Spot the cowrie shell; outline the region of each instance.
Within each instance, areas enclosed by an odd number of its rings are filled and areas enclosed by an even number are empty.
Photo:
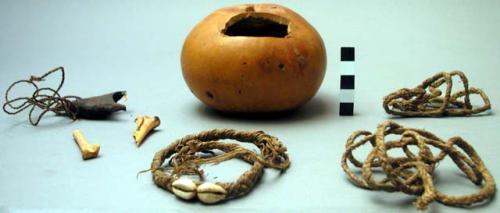
[[[172,190],[173,192],[176,196],[185,200],[189,200],[195,197],[196,193],[196,185],[192,180],[185,178],[181,178],[176,180],[172,183]]]
[[[212,183],[207,182],[202,184],[198,186],[197,191],[197,195],[199,200],[204,203],[209,204],[211,204],[219,202],[225,199],[227,193],[226,190],[219,185]]]

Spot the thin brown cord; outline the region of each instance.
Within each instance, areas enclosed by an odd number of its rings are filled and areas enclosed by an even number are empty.
[[[28,80],[20,80],[11,84],[6,91],[5,96],[5,102],[3,106],[3,111],[8,114],[17,114],[31,107],[29,111],[29,120],[32,125],[36,126],[47,112],[51,111],[59,115],[66,115],[76,121],[77,108],[71,100],[82,99],[77,96],[62,96],[58,93],[64,84],[65,76],[64,67],[58,67],[51,70],[39,77],[33,76]],[[12,99],[9,98],[9,94],[14,87],[24,83],[34,87],[34,91],[31,97],[19,97]],[[37,82],[45,80],[45,78],[58,71],[61,71],[61,81],[56,89],[48,88],[40,88],[37,84]],[[35,117],[33,114],[36,108],[39,108],[43,111]]]
[[[491,105],[488,96],[480,89],[468,86],[468,80],[464,73],[460,71],[453,71],[451,72],[440,72],[427,79],[420,85],[412,89],[404,88],[390,94],[384,97],[383,106],[387,113],[402,116],[419,117],[458,116],[465,116],[480,113],[490,109]],[[457,75],[463,83],[464,90],[459,91],[452,94],[452,87],[453,85],[452,78]],[[478,107],[471,106],[470,94],[479,94],[485,105]],[[439,88],[442,84],[446,84],[446,90],[444,96]],[[463,96],[463,100],[458,100],[462,98]]]
[[[225,200],[231,199],[245,195],[251,191],[262,175],[265,167],[273,168],[284,172],[290,165],[290,161],[286,152],[286,147],[275,137],[268,135],[261,131],[250,132],[238,131],[230,129],[213,129],[215,130],[205,131],[198,134],[190,135],[178,140],[156,153],[151,166],[151,171],[153,174],[153,181],[160,187],[172,192],[172,183],[183,175],[198,175],[201,180],[195,182],[197,186],[201,184],[204,176],[203,172],[199,167],[203,164],[211,163],[215,164],[235,158],[239,158],[251,164],[251,168],[240,176],[236,182],[228,183],[215,183],[228,191]],[[238,144],[230,143],[223,143],[218,140],[231,139],[243,142],[254,143],[260,150],[260,155],[243,147]],[[225,153],[216,156],[212,150],[219,150]],[[203,157],[199,155],[201,153],[212,154],[212,157]],[[170,159],[166,167],[163,166],[165,159]]]
[[[419,196],[414,204],[418,210],[425,210],[430,203],[435,200],[446,205],[462,207],[470,206],[493,198],[496,191],[496,185],[494,179],[473,147],[459,137],[452,137],[446,142],[431,133],[424,130],[403,127],[393,121],[386,121],[379,125],[375,134],[365,131],[356,131],[347,139],[346,150],[342,156],[341,165],[344,171],[353,183],[360,187],[373,190],[382,190],[390,192],[395,192],[399,191],[407,194]],[[434,185],[434,172],[439,162],[447,156],[451,158],[456,165],[467,177],[471,182],[480,187],[479,191],[468,195],[452,196],[438,191]],[[360,161],[354,157],[352,151],[369,142],[373,148],[364,161]],[[391,157],[388,152],[394,149],[400,149],[405,153],[406,157]],[[386,176],[383,180],[375,180],[373,172],[380,168]],[[356,167],[361,169],[361,176],[350,169],[347,160]],[[387,135],[397,135],[401,136],[398,140],[386,141]],[[415,154],[408,148],[415,145],[419,151]],[[438,148],[440,151],[436,156],[429,147]]]

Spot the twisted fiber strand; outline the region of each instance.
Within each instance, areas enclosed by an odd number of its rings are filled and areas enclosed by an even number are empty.
[[[403,88],[384,97],[383,106],[387,113],[402,116],[417,117],[421,117],[456,116],[465,116],[480,113],[490,109],[491,105],[488,96],[479,88],[469,87],[467,78],[463,72],[459,71],[453,71],[451,72],[440,72],[427,79],[421,84],[413,89]],[[452,94],[452,89],[453,83],[452,78],[457,75],[463,83],[464,90],[459,91]],[[476,94],[480,96],[485,105],[478,107],[472,107],[469,95]],[[442,84],[446,84],[446,90],[444,96],[439,88]],[[463,97],[463,101],[459,100]]]
[[[374,190],[382,190],[390,192],[395,192],[399,191],[407,194],[419,196],[414,204],[418,210],[425,210],[430,203],[435,200],[446,205],[465,207],[491,199],[496,191],[496,185],[494,179],[473,147],[459,137],[452,137],[445,142],[433,134],[424,130],[403,127],[393,121],[386,121],[378,126],[375,134],[365,131],[356,131],[347,139],[346,148],[341,161],[342,168],[352,182],[359,187]],[[471,182],[481,187],[476,193],[460,196],[453,196],[438,191],[434,185],[434,171],[441,160],[448,156],[467,177]],[[357,160],[352,152],[358,148],[369,143],[373,147],[364,161]],[[390,157],[388,151],[392,149],[401,149],[406,156],[400,157]],[[373,178],[374,169],[381,169],[386,176],[384,179],[378,181]],[[348,161],[354,166],[361,169],[361,175],[357,175],[349,166]],[[385,141],[387,135],[400,135],[399,140]],[[416,146],[419,151],[414,154],[408,146]],[[439,153],[435,154],[431,151],[430,147],[438,148]]]
[[[39,77],[31,76],[29,80],[20,80],[11,84],[6,91],[5,96],[5,102],[3,105],[3,111],[8,114],[17,114],[29,108],[29,120],[32,125],[36,126],[47,112],[51,111],[59,115],[66,115],[74,120],[76,119],[77,109],[71,100],[80,99],[80,97],[74,96],[61,96],[59,92],[63,85],[65,80],[65,73],[63,67],[58,67],[51,70]],[[34,91],[31,97],[19,97],[12,99],[9,98],[9,94],[14,87],[24,83],[33,87]],[[37,82],[45,80],[45,78],[58,71],[61,71],[61,80],[56,89],[48,88],[40,88],[37,84]],[[42,112],[35,117],[33,114],[36,108],[42,109]],[[44,94],[46,92],[50,95]]]
[[[230,129],[213,129],[215,130],[205,131],[198,134],[189,135],[177,140],[165,148],[157,152],[154,157],[151,166],[151,170],[153,174],[153,181],[159,186],[171,192],[172,192],[172,183],[183,175],[198,175],[203,181],[203,171],[199,170],[200,165],[210,163],[216,164],[228,160],[235,158],[239,158],[251,164],[251,168],[240,176],[237,181],[229,183],[216,183],[224,188],[227,192],[226,200],[242,196],[250,192],[262,175],[265,167],[273,168],[284,171],[290,166],[290,161],[286,151],[286,147],[275,137],[268,135],[261,131],[250,132],[238,131]],[[238,144],[230,143],[224,143],[217,140],[232,139],[242,142],[253,143],[260,149],[260,155],[243,147]],[[212,153],[212,157],[202,157],[196,153]],[[214,155],[212,150],[216,149],[225,153],[219,155]],[[171,158],[166,168],[163,167],[165,160]],[[201,184],[201,181],[196,181],[197,186]]]

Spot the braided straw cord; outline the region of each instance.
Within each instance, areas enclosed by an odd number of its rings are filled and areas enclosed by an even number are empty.
[[[360,187],[373,190],[382,190],[390,192],[395,192],[399,191],[407,194],[419,196],[415,203],[417,210],[425,210],[430,203],[435,200],[446,205],[464,207],[485,201],[493,197],[496,191],[496,185],[494,179],[475,150],[465,141],[459,137],[452,137],[446,142],[429,132],[420,129],[406,128],[392,121],[386,121],[379,125],[375,134],[365,131],[356,131],[347,139],[346,150],[342,156],[341,165],[344,171],[353,183]],[[453,196],[442,193],[435,188],[433,181],[433,175],[438,163],[447,156],[451,158],[456,165],[467,177],[474,184],[481,187],[478,192],[472,194],[460,196]],[[351,152],[369,142],[373,148],[363,162],[356,159]],[[382,180],[376,181],[373,176],[374,168],[380,168],[387,176]],[[391,157],[387,152],[392,149],[401,149],[407,157]],[[350,169],[347,160],[356,167],[361,169],[361,177]],[[401,135],[400,139],[392,141],[385,141],[386,135]],[[410,152],[409,145],[418,147],[418,153]],[[436,155],[432,153],[430,147],[438,148],[440,152]]]
[[[216,183],[225,189],[227,193],[225,200],[236,198],[244,195],[250,192],[262,175],[265,167],[273,168],[284,171],[290,166],[290,161],[286,153],[286,149],[278,139],[261,131],[250,132],[238,131],[230,129],[213,129],[215,130],[205,131],[198,134],[189,135],[177,140],[165,148],[157,152],[154,157],[151,166],[151,170],[153,174],[153,181],[160,187],[172,192],[172,183],[183,175],[198,175],[203,181],[203,172],[199,169],[200,165],[210,163],[218,163],[235,158],[239,158],[251,164],[251,168],[240,176],[236,182],[228,183]],[[216,140],[231,139],[255,144],[259,148],[261,153],[259,154],[244,148],[238,144],[230,143],[224,143]],[[225,153],[204,158],[196,154],[199,153],[212,153],[215,148]],[[171,158],[166,168],[162,166],[166,159]],[[200,185],[202,181],[197,181],[195,185]]]
[[[66,115],[75,120],[76,120],[77,109],[71,100],[82,99],[77,96],[61,96],[59,92],[63,85],[65,80],[65,73],[63,67],[58,67],[51,70],[39,77],[33,76],[28,80],[20,80],[11,84],[6,91],[5,96],[5,102],[3,105],[3,110],[5,113],[13,115],[21,112],[29,108],[29,120],[32,125],[36,126],[47,112],[51,111],[59,115]],[[34,91],[31,97],[19,97],[12,99],[9,98],[9,94],[13,88],[20,84],[27,84],[33,87]],[[58,71],[61,71],[61,81],[56,89],[48,88],[40,88],[37,84],[37,82],[45,80],[45,78]],[[33,113],[36,108],[39,108],[43,111],[35,117]]]
[[[468,86],[468,80],[464,73],[460,71],[453,71],[451,72],[440,72],[427,79],[420,85],[412,89],[404,88],[385,96],[383,102],[383,107],[387,113],[400,116],[421,117],[456,116],[465,116],[480,113],[490,109],[491,105],[488,96],[480,89]],[[453,84],[452,79],[454,76],[458,76],[463,84],[464,90],[459,91],[452,94],[452,88]],[[470,100],[470,94],[479,94],[485,105],[478,107],[472,107]],[[442,84],[446,84],[446,90],[443,97],[442,91],[439,88]],[[463,97],[463,101],[459,100]]]

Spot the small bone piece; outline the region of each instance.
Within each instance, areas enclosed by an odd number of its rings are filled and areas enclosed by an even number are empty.
[[[136,131],[135,131],[133,136],[136,143],[139,147],[142,144],[146,136],[154,129],[160,125],[160,120],[158,116],[150,117],[152,116],[140,116],[135,119],[135,122],[137,126],[137,127]]]
[[[100,149],[100,145],[98,144],[89,144],[86,139],[83,135],[80,130],[79,131],[78,129],[73,132],[73,137],[76,142],[78,145],[82,154],[82,158],[85,160],[97,157],[98,154]]]
[[[196,185],[192,180],[185,178],[182,178],[178,179],[172,183],[172,190],[175,195],[185,200],[189,200],[195,197],[196,193]]]
[[[216,184],[207,182],[200,185],[197,189],[197,195],[199,200],[204,203],[208,204],[212,204],[216,203],[225,199],[227,193],[225,189],[220,186]]]

